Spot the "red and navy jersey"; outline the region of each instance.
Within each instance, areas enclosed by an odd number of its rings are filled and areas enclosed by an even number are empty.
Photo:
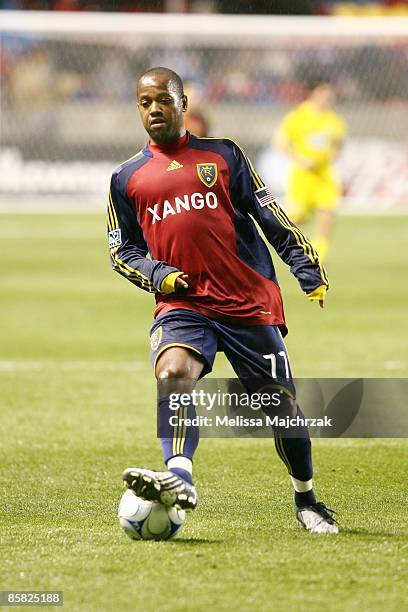
[[[160,146],[150,143],[139,153],[116,169],[111,178],[108,212],[108,232],[112,267],[139,287],[156,294],[155,316],[180,308],[195,311],[209,317],[240,325],[278,325],[286,332],[281,293],[268,247],[257,230],[254,220],[258,223],[267,239],[295,276],[306,293],[329,281],[311,244],[280,208],[240,147],[230,139],[198,138],[187,132],[174,145]],[[161,290],[163,281],[170,273],[178,271],[188,274],[189,290],[185,293],[164,294]]]

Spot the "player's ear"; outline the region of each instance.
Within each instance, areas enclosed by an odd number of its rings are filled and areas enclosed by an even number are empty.
[[[182,111],[185,112],[187,111],[188,105],[188,100],[186,95],[184,94],[182,97]]]

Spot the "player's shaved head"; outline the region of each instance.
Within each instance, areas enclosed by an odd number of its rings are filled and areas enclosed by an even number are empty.
[[[183,114],[187,109],[187,100],[183,90],[183,83],[179,75],[170,69],[163,67],[154,67],[143,73],[139,79],[137,87],[137,100],[139,111],[143,125],[155,144],[168,144],[174,142],[185,133]]]
[[[167,82],[169,89],[171,89],[181,98],[184,94],[183,82],[181,78],[177,73],[170,69],[165,67],[153,67],[142,74],[139,79],[138,83],[137,92],[139,97],[140,85],[143,83],[148,83],[150,79],[152,82],[158,80]]]

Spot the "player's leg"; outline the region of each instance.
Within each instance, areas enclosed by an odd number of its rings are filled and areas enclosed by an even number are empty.
[[[294,224],[299,225],[307,222],[311,213],[311,206],[310,206],[313,196],[313,192],[310,187],[311,179],[310,172],[298,167],[294,167],[291,171],[287,185],[285,206],[289,217]]]
[[[302,416],[302,412],[296,403],[294,386],[287,351],[281,335],[276,326],[256,326],[248,328],[237,328],[223,325],[222,347],[235,372],[245,386],[251,385],[252,391],[264,388],[269,382],[275,391],[277,387],[282,389],[279,415],[288,417]],[[317,503],[313,490],[312,481],[313,472],[310,437],[306,427],[298,430],[299,437],[287,438],[285,428],[276,427],[274,430],[275,446],[279,456],[287,467],[295,490],[295,503],[298,505],[306,503]],[[275,412],[268,415],[275,416]]]
[[[180,310],[171,312],[155,322],[151,331],[151,358],[157,382],[158,398],[158,411],[159,433],[164,461],[168,468],[191,480],[193,456],[198,444],[199,430],[197,426],[182,424],[183,419],[192,419],[196,416],[193,404],[177,403],[177,398],[182,394],[187,397],[195,387],[198,379],[211,371],[217,348],[217,339],[210,322],[206,317],[190,311]],[[174,421],[181,424],[170,425],[172,416]]]
[[[164,461],[168,468],[192,484],[192,465],[193,457],[199,441],[199,428],[193,425],[186,427],[183,423],[182,419],[192,419],[196,416],[194,405],[186,402],[180,403],[180,396],[189,397],[204,369],[204,363],[201,356],[189,349],[181,347],[171,347],[161,353],[157,361],[155,371],[158,393],[158,411],[159,433]],[[172,426],[172,418],[178,424]]]
[[[303,414],[295,399],[295,391],[286,347],[279,330],[276,326],[259,326],[247,328],[240,328],[222,325],[217,325],[220,335],[220,345],[238,376],[245,386],[255,388],[258,379],[259,388],[265,388],[265,384],[269,384],[276,389],[276,385],[282,389],[279,411],[280,416],[298,417],[303,418]],[[307,426],[299,426],[289,437],[286,428],[274,427],[275,448],[288,471],[294,490],[294,497],[298,522],[311,531],[318,532],[337,532],[337,528],[329,510],[321,503],[317,502],[313,488],[312,446]]]
[[[341,193],[340,184],[335,174],[329,168],[320,175],[316,175],[316,186],[314,190],[315,195],[314,202],[316,209],[316,225],[315,236],[312,242],[318,254],[321,261],[325,259],[329,248],[333,233],[337,207],[340,199]]]
[[[185,419],[194,419],[195,411],[193,404],[186,401],[199,378],[211,370],[216,350],[216,338],[206,318],[187,311],[173,311],[154,322],[151,332],[151,357],[157,381],[158,397],[158,429],[164,460],[167,466],[167,471],[158,472],[137,468],[128,468],[123,475],[124,483],[141,497],[168,505],[172,505],[188,510],[194,509],[197,502],[197,496],[192,477],[192,460],[198,444],[199,434],[198,426],[185,424]]]
[[[317,210],[316,215],[316,235],[312,242],[319,256],[320,261],[322,261],[326,258],[329,247],[334,225],[335,217],[335,211],[328,209],[322,208]]]

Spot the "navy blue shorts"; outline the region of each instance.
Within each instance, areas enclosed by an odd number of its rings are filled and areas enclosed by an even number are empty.
[[[200,355],[204,363],[203,376],[211,372],[217,351],[224,352],[233,369],[240,380],[259,379],[269,381],[288,390],[293,397],[296,395],[286,348],[280,332],[278,326],[257,326],[245,327],[226,324],[189,310],[177,309],[158,317],[154,322],[150,332],[151,354],[151,362],[154,369],[158,358],[163,351],[173,346],[184,347]]]

